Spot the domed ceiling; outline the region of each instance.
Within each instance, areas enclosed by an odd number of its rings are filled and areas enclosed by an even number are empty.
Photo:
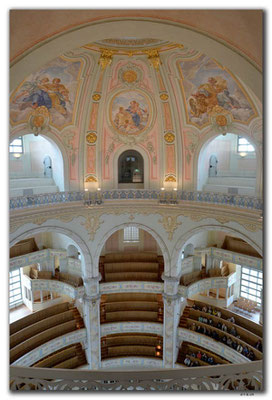
[[[66,148],[69,158],[70,180],[99,184],[110,188],[114,181],[115,159],[120,152],[134,146],[144,154],[149,163],[148,187],[160,187],[163,182],[183,182],[192,180],[192,156],[202,136],[212,129],[218,134],[232,131],[234,125],[248,126],[260,115],[259,106],[240,79],[213,59],[198,51],[179,44],[151,38],[141,39],[133,37],[107,38],[98,42],[90,43],[60,56],[26,78],[11,95],[10,118],[13,136],[28,131],[38,134],[57,136]]]

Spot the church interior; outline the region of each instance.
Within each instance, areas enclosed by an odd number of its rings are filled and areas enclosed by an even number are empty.
[[[9,194],[9,391],[227,391],[263,391],[263,189],[262,66],[262,10],[26,10],[12,9],[10,13]]]

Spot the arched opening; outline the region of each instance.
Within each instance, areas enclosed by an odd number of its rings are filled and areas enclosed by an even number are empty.
[[[231,233],[221,230],[201,230],[188,238],[184,243],[180,252],[180,284],[188,287],[198,281],[201,288],[201,280],[210,278],[215,279],[227,278],[226,282],[222,281],[221,285],[212,286],[208,289],[204,284],[202,290],[198,290],[190,294],[190,299],[229,308],[234,309],[237,299],[244,298],[253,301],[256,306],[256,313],[253,317],[258,323],[259,319],[262,296],[263,281],[262,260],[260,254],[247,242]],[[186,257],[183,255],[188,248],[193,249],[192,254]]]
[[[16,137],[10,144],[9,149],[9,161],[10,183],[10,197],[46,193],[53,193],[65,190],[64,185],[64,163],[61,151],[55,143],[51,140],[42,136],[36,136],[33,134],[28,134]]]
[[[84,266],[80,256],[81,248],[72,238],[65,234],[47,229],[41,229],[31,234],[21,235],[22,240],[16,240],[10,249],[10,309],[16,307],[15,312],[12,312],[12,320],[17,319],[33,311],[37,311],[60,303],[73,301],[75,299],[69,296],[70,291],[53,284],[59,281],[70,285],[72,287],[83,287]],[[45,279],[49,282],[46,289],[38,284],[40,279]],[[29,282],[31,279],[35,283],[30,286],[34,289],[31,292]],[[81,308],[81,303],[77,299],[77,306]],[[72,294],[74,289],[70,289]]]
[[[118,161],[118,187],[123,188],[127,187],[132,188],[144,188],[144,161],[142,155],[138,151],[134,150],[127,150],[120,155]]]
[[[198,161],[197,190],[234,194],[248,195],[255,196],[256,178],[257,165],[256,152],[253,144],[245,137],[235,134],[229,133],[225,135],[220,135],[204,144],[199,154]]]

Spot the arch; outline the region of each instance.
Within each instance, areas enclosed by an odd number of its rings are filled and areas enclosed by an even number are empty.
[[[118,183],[135,183],[139,182],[140,183],[144,183],[144,162],[143,158],[141,154],[135,150],[131,149],[132,150],[127,150],[122,153],[119,157],[118,162]]]
[[[124,152],[133,150],[138,152],[142,157],[143,158],[144,170],[144,189],[149,189],[150,187],[150,163],[148,155],[144,149],[140,146],[138,145],[134,145],[132,149],[131,146],[127,145],[122,145],[114,154],[113,159],[112,164],[113,162],[113,180],[114,188],[118,188],[118,162],[119,158]]]
[[[184,248],[184,258],[190,257],[190,256],[194,255],[194,245],[192,243],[188,243]]]
[[[188,232],[182,234],[175,244],[174,249],[171,256],[172,264],[172,268],[171,275],[175,274],[177,276],[180,272],[180,266],[182,251],[184,245],[191,237],[200,232],[205,230],[212,231],[210,230],[217,231],[221,231],[235,235],[237,237],[242,239],[252,246],[262,257],[262,249],[251,239],[243,233],[235,229],[223,226],[213,225],[204,225],[193,229]]]
[[[255,195],[258,196],[258,194],[261,198],[262,176],[262,154],[259,143],[251,136],[249,134],[245,127],[237,126],[232,126],[232,131],[228,133],[245,137],[247,140],[253,144],[255,148],[256,158],[256,174]],[[221,133],[215,132],[211,128],[203,137],[199,142],[194,153],[193,168],[193,186],[194,190],[198,190],[198,179],[199,163],[201,154],[204,149],[217,137],[222,135]]]
[[[57,136],[57,134],[53,134],[51,131],[47,131],[46,134],[42,134],[38,135],[40,136],[47,140],[54,146],[56,146],[57,149],[60,153],[62,157],[63,167],[63,179],[64,191],[69,191],[70,189],[69,178],[69,160],[67,152],[65,147],[61,141]],[[11,142],[16,138],[20,136],[30,135],[34,133],[30,131],[29,130],[26,125],[23,126],[19,126],[15,129],[12,132],[10,136],[9,141]]]
[[[66,250],[67,252],[67,256],[72,258],[76,259],[80,258],[78,257],[79,255],[78,248],[75,246],[71,244],[69,244]]]
[[[212,57],[216,54],[217,61],[228,68],[235,74],[240,77],[244,77],[245,84],[249,86],[259,99],[262,99],[262,73],[246,55],[223,40],[201,31],[198,29],[183,23],[179,23],[164,19],[147,17],[117,17],[94,21],[71,28],[47,38],[23,53],[12,65],[10,76],[11,89],[14,90],[25,77],[42,66],[42,64],[46,63],[63,53],[86,44],[91,37],[93,42],[104,39],[112,36],[113,31],[116,37],[122,37],[125,31],[127,37],[136,37],[140,38],[151,37],[161,39],[162,34],[165,41],[176,42],[191,47],[204,53]]]
[[[54,232],[63,234],[67,236],[73,240],[78,246],[81,251],[82,256],[81,260],[82,264],[82,274],[84,278],[92,277],[92,257],[89,250],[88,246],[85,242],[80,236],[69,229],[55,226],[48,225],[44,226],[33,228],[28,229],[14,237],[10,242],[10,247],[14,246],[18,241],[25,239],[30,236],[32,236],[38,233],[47,232]]]
[[[99,258],[104,245],[111,235],[118,231],[130,226],[136,227],[145,231],[149,233],[156,241],[161,249],[164,260],[164,272],[168,274],[170,270],[170,259],[168,250],[166,245],[158,233],[154,230],[140,223],[123,223],[112,228],[100,239],[93,259],[94,264],[94,275],[97,276],[99,271]]]

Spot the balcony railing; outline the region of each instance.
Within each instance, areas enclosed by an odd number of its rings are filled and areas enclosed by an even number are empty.
[[[262,391],[262,361],[255,361],[244,364],[233,364],[221,366],[198,367],[182,369],[134,370],[130,370],[125,369],[120,372],[109,370],[98,371],[84,370],[71,370],[40,368],[14,367],[10,367],[10,391],[26,390],[53,391],[166,391],[230,391],[234,390],[239,391]]]
[[[188,201],[192,202],[201,203],[218,204],[247,209],[262,210],[263,203],[261,198],[241,195],[234,195],[221,193],[194,191],[163,191],[158,190],[132,189],[127,190],[121,189],[87,192],[83,191],[75,192],[63,192],[24,196],[10,198],[10,209],[12,210],[36,207],[44,205],[67,203],[77,202],[81,202],[87,205],[97,205],[114,200],[135,200],[156,201],[161,204],[171,204],[173,205]]]

